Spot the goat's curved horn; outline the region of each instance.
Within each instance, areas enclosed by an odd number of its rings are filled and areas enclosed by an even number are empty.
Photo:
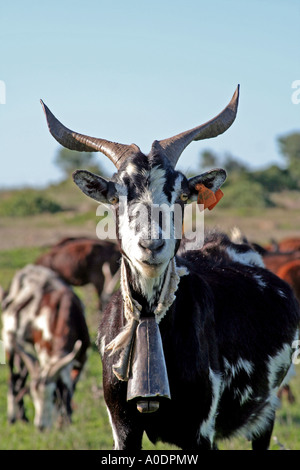
[[[98,138],[92,137],[75,132],[69,129],[62,124],[60,122],[52,113],[42,100],[40,100],[45,113],[49,130],[53,137],[63,146],[71,150],[90,152],[96,151],[101,152],[109,158],[116,167],[118,169],[127,157],[140,151],[139,147],[134,144],[129,145],[125,145]]]
[[[211,138],[215,137],[223,133],[231,126],[235,119],[237,112],[239,93],[239,85],[238,85],[231,100],[224,110],[214,118],[204,124],[170,138],[159,141],[154,141],[152,145],[152,151],[157,151],[164,154],[170,161],[174,168],[180,156],[184,149],[193,141]]]
[[[74,360],[82,346],[82,342],[81,340],[77,340],[74,345],[73,350],[69,353],[56,361],[54,364],[52,364],[47,373],[47,380],[51,381],[55,379],[58,375],[62,369],[68,365]]]

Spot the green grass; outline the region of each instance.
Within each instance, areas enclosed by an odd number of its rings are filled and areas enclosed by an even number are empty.
[[[7,423],[6,412],[6,403],[8,368],[5,364],[0,366],[0,450],[64,450],[111,450],[113,444],[111,431],[102,391],[101,360],[94,344],[99,320],[97,309],[97,297],[91,285],[74,289],[86,305],[86,316],[92,343],[87,363],[73,399],[74,407],[73,422],[70,426],[63,429],[54,428],[44,432],[40,432],[33,426],[33,406],[29,396],[26,397],[26,405],[28,412],[29,424],[19,422],[12,425]],[[277,450],[283,447],[292,450],[300,450],[300,364],[296,368],[296,375],[290,383],[296,399],[295,404],[289,404],[284,397],[281,407],[278,411],[271,446],[271,450]],[[7,287],[16,270],[34,261],[43,248],[22,248],[12,250],[0,251],[0,284]],[[229,441],[224,441],[219,446],[221,450],[247,450],[251,448],[251,444],[242,438],[236,438]],[[175,449],[175,447],[160,443],[154,447],[145,436],[142,447],[146,450],[168,450]]]
[[[112,449],[113,444],[112,435],[102,390],[102,369],[100,357],[95,345],[99,316],[97,309],[97,296],[92,286],[74,287],[76,293],[84,303],[86,310],[86,317],[92,345],[89,352],[89,356],[80,381],[78,383],[73,402],[74,408],[73,421],[70,426],[60,429],[54,426],[51,430],[40,432],[33,426],[34,410],[30,396],[25,397],[26,407],[29,423],[18,422],[12,425],[7,422],[6,403],[8,372],[8,365],[0,365],[0,450],[108,450]],[[7,288],[16,271],[29,263],[33,263],[36,258],[46,248],[19,248],[11,250],[0,251],[0,285]],[[171,449],[172,447],[164,445],[155,448],[146,437],[144,447],[148,449]]]
[[[34,262],[38,256],[44,252],[46,248],[38,247],[32,247],[28,248],[16,248],[10,250],[0,251],[0,285],[5,289],[9,288],[9,284],[17,270],[22,269],[26,265]]]
[[[10,250],[0,251],[0,269],[10,269],[13,275],[14,270],[23,268],[26,264],[33,263],[38,256],[45,250],[45,248],[37,247],[32,247],[30,248],[18,248]],[[2,272],[1,273],[1,277],[3,277]]]

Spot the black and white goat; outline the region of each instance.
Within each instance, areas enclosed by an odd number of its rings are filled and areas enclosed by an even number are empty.
[[[252,442],[253,449],[268,449],[274,421],[278,389],[291,366],[292,348],[299,322],[299,308],[289,286],[257,263],[239,255],[239,250],[234,250],[219,240],[214,242],[206,252],[186,251],[176,256],[180,243],[180,237],[172,236],[164,238],[161,221],[150,217],[153,206],[183,207],[188,200],[196,200],[201,186],[216,193],[226,178],[225,170],[216,169],[188,179],[175,168],[179,156],[190,142],[216,136],[226,131],[235,119],[238,102],[238,89],[228,106],[215,118],[205,124],[171,138],[154,142],[150,154],[146,157],[136,145],[124,145],[76,133],[63,126],[44,105],[50,131],[57,141],[68,148],[81,151],[100,151],[110,158],[119,171],[108,181],[87,171],[78,170],[74,174],[75,182],[85,194],[102,203],[110,203],[115,207],[117,232],[122,255],[121,270],[121,288],[114,296],[106,309],[99,328],[98,343],[102,358],[104,394],[112,427],[115,449],[136,450],[140,448],[144,431],[152,442],[165,441],[186,450],[214,449],[218,440],[238,434],[246,435]],[[164,366],[166,370],[162,385],[147,395],[147,389],[158,383]],[[147,381],[146,392],[140,393],[140,380]],[[136,224],[138,212],[144,212],[142,223]],[[153,351],[165,357],[158,359]]]

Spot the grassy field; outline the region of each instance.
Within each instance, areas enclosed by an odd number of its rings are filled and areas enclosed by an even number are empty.
[[[97,309],[97,298],[92,285],[74,289],[86,306],[86,316],[92,344],[89,353],[88,360],[74,397],[73,424],[61,430],[55,427],[51,430],[41,432],[34,428],[33,424],[34,412],[32,402],[29,396],[24,397],[29,420],[29,424],[18,422],[12,425],[7,423],[6,412],[6,397],[7,391],[8,369],[7,365],[0,365],[0,450],[76,450],[107,450],[112,449],[112,435],[102,391],[101,360],[95,344],[98,323],[99,319]],[[38,255],[46,249],[37,247],[35,248],[22,248],[0,251],[0,285],[7,287],[9,282],[16,270],[21,268],[26,264],[33,262]],[[155,447],[145,438],[145,448],[154,450]],[[156,448],[168,449],[173,447],[163,445]]]
[[[50,431],[40,432],[33,427],[33,408],[29,395],[26,399],[29,420],[29,424],[19,423],[8,425],[6,417],[6,401],[8,370],[6,365],[0,365],[0,449],[24,450],[29,449],[106,450],[112,449],[112,436],[102,392],[101,363],[99,355],[94,345],[98,323],[97,302],[95,292],[91,286],[74,289],[85,304],[88,324],[93,345],[89,353],[89,358],[74,398],[73,424],[63,430],[55,427]],[[78,212],[70,210],[55,214],[14,219],[9,217],[0,219],[0,284],[6,289],[16,270],[31,262],[50,245],[65,236],[73,236],[84,235],[95,236],[96,219],[94,206],[87,205]],[[291,235],[300,235],[300,212],[298,207],[288,209],[271,209],[263,213],[255,210],[242,211],[223,211],[217,208],[206,216],[206,225],[213,226],[217,225],[227,231],[237,224],[253,240],[263,243],[268,243],[271,237],[279,239]],[[296,375],[290,383],[296,398],[296,402],[290,405],[284,397],[278,412],[271,445],[271,450],[287,449],[300,450],[300,366],[296,366]],[[220,448],[226,450],[246,450],[251,448],[250,442],[238,438],[220,444]],[[155,447],[145,438],[143,444],[144,450],[160,450],[173,449],[169,446],[160,443]]]

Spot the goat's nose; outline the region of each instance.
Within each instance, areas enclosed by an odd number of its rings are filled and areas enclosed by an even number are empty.
[[[146,249],[152,251],[158,251],[163,247],[165,242],[164,241],[163,239],[143,239],[139,241],[140,248],[141,247],[146,250]]]

